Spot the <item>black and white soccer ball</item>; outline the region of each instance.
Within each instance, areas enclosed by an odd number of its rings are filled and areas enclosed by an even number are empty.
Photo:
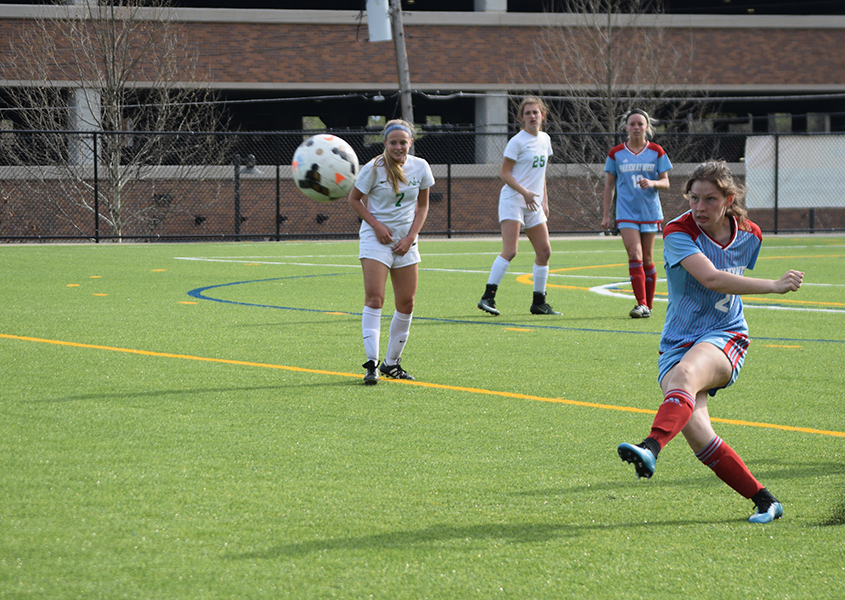
[[[348,195],[357,177],[359,170],[359,161],[352,147],[340,137],[328,134],[318,134],[307,139],[295,151],[292,163],[294,181],[298,189],[309,198],[323,202],[330,202]]]

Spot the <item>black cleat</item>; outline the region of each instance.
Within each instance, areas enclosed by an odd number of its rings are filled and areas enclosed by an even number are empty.
[[[362,365],[367,371],[363,381],[365,385],[376,385],[379,380],[379,373],[377,368],[378,364],[371,360]]]
[[[550,305],[546,303],[540,304],[532,304],[530,308],[531,314],[538,315],[560,315],[561,313],[554,310]]]
[[[541,315],[559,315],[562,314],[554,310],[546,301],[546,293],[534,291],[533,294],[533,301],[530,310],[530,314]]]
[[[398,363],[395,365],[389,365],[382,363],[379,369],[383,375],[395,379],[409,380],[413,381],[414,377],[407,373]]]
[[[496,308],[495,301],[494,297],[483,297],[478,303],[478,308],[492,315],[496,316],[500,315],[500,311]]]

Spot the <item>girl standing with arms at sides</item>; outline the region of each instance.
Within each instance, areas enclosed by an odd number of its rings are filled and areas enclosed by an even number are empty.
[[[362,333],[367,361],[362,365],[366,370],[364,384],[373,385],[378,383],[380,373],[390,378],[414,380],[400,365],[401,355],[409,334],[418,282],[418,264],[420,260],[417,237],[426,219],[429,207],[429,190],[435,184],[431,169],[425,160],[409,154],[415,133],[413,125],[399,119],[388,121],[383,131],[384,152],[363,166],[348,199],[353,210],[361,219],[359,253],[364,279],[365,303],[362,313]],[[393,283],[395,311],[390,325],[387,352],[379,368],[379,348],[381,316],[388,273]],[[362,203],[365,195],[369,198],[367,204]]]
[[[669,292],[669,303],[660,344],[659,379],[664,399],[654,419],[649,436],[640,444],[619,444],[618,454],[625,461],[634,464],[638,476],[649,478],[653,475],[658,454],[673,437],[682,432],[697,458],[740,495],[755,502],[756,511],[748,520],[754,523],[768,523],[782,516],[783,506],[751,473],[739,456],[715,432],[711,424],[707,406],[708,398],[735,381],[742,366],[749,342],[748,329],[739,295],[775,293],[782,294],[799,289],[803,280],[803,272],[789,270],[778,280],[756,279],[743,276],[744,269],[754,269],[761,244],[761,232],[758,226],[747,219],[742,189],[734,180],[725,161],[712,161],[698,166],[684,186],[684,194],[689,200],[690,210],[668,224],[664,232],[664,256]]]
[[[650,118],[644,110],[632,109],[625,117],[625,128],[628,135],[628,141],[610,150],[605,167],[607,173],[604,194],[604,215],[601,225],[605,230],[611,227],[610,208],[615,191],[616,195],[616,225],[619,230],[628,255],[630,279],[637,304],[629,313],[630,318],[647,318],[651,316],[657,276],[653,258],[655,237],[664,218],[657,190],[668,190],[670,186],[668,172],[672,166],[663,148],[647,139],[653,135]]]
[[[530,310],[531,314],[558,315],[545,301],[551,251],[547,222],[549,211],[545,172],[552,149],[549,135],[540,130],[548,111],[542,101],[534,96],[523,99],[518,108],[518,118],[522,125],[522,130],[507,143],[499,178],[505,183],[500,193],[499,204],[499,217],[503,243],[503,250],[493,263],[484,294],[478,304],[478,308],[495,316],[500,314],[495,303],[496,292],[517,252],[520,230],[523,226],[536,254],[533,269],[533,298]]]

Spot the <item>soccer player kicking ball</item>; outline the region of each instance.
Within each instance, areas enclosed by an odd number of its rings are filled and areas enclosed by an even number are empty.
[[[617,448],[622,460],[634,464],[638,476],[649,478],[653,475],[658,454],[678,433],[682,433],[698,459],[713,470],[719,478],[744,497],[754,501],[757,510],[748,520],[754,523],[769,523],[783,515],[783,506],[752,474],[736,452],[716,434],[711,424],[707,405],[708,397],[736,381],[750,340],[740,294],[786,293],[800,289],[804,273],[790,269],[778,281],[743,277],[744,270],[755,266],[762,240],[760,228],[747,219],[742,187],[735,182],[725,161],[713,161],[698,165],[682,191],[689,201],[690,210],[669,223],[664,230],[664,255],[669,303],[660,344],[659,377],[664,399],[655,417],[649,436],[639,444],[622,443]]]

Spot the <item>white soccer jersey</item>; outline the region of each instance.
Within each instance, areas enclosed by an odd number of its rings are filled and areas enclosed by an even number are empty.
[[[370,161],[362,167],[356,180],[355,187],[368,197],[368,210],[375,218],[389,229],[393,237],[397,241],[407,236],[414,219],[419,191],[434,186],[434,180],[430,166],[425,160],[408,154],[403,169],[409,184],[399,183],[399,193],[395,193],[387,179],[386,171],[383,166],[376,167],[375,177],[373,171],[375,161]],[[361,225],[360,232],[372,231],[372,227],[364,220]]]
[[[509,140],[504,153],[504,157],[515,161],[512,171],[514,177],[521,185],[537,194],[538,203],[542,203],[544,196],[545,173],[549,158],[552,154],[552,150],[550,137],[547,133],[540,131],[536,137],[523,130],[522,130]],[[526,207],[525,200],[521,194],[506,184],[502,189],[500,195],[500,201],[513,202],[522,207]]]

